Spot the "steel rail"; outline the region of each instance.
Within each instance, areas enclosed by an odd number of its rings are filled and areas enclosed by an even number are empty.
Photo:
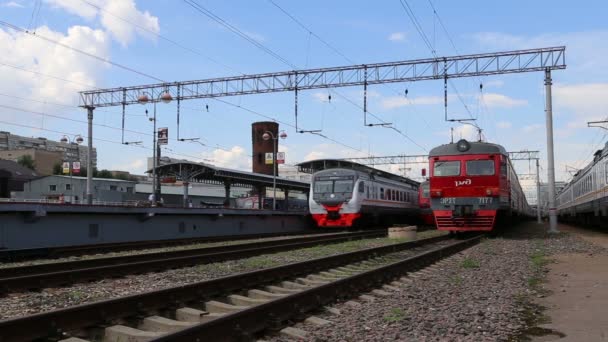
[[[55,286],[60,286],[78,282],[137,273],[166,270],[167,269],[255,256],[262,254],[315,246],[315,245],[337,243],[354,239],[358,239],[385,235],[386,231],[366,231],[362,232],[330,234],[326,235],[256,242],[241,244],[210,247],[196,249],[123,256],[53,263],[0,269],[0,294],[22,290],[45,288]]]
[[[218,242],[238,240],[266,238],[281,236],[286,236],[302,234],[324,234],[317,231],[301,231],[299,232],[265,233],[257,234],[230,235],[203,237],[175,239],[134,241],[98,244],[76,245],[52,247],[29,248],[23,249],[10,249],[0,250],[0,261],[7,262],[25,261],[26,260],[46,258],[56,258],[123,251],[128,250],[136,250],[184,245],[199,243]]]
[[[377,287],[409,272],[415,271],[425,267],[440,259],[463,250],[479,242],[482,236],[480,235],[473,238],[448,245],[399,261],[322,285],[261,304],[203,323],[154,339],[155,342],[203,341],[241,341],[251,339],[255,333],[262,331],[268,328],[279,328],[282,323],[330,303],[339,298],[349,297],[358,292]]]
[[[65,338],[65,333],[95,327],[107,326],[118,320],[155,314],[160,310],[179,307],[192,303],[196,303],[232,292],[263,285],[298,276],[367,259],[373,256],[377,256],[448,240],[447,235],[437,237],[372,248],[270,268],[228,276],[181,286],[117,298],[50,311],[20,318],[16,318],[0,321],[0,342],[32,340],[46,338]]]

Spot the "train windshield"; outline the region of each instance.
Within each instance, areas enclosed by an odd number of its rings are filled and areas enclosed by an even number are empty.
[[[351,193],[353,190],[353,180],[336,180],[334,184],[334,192],[337,193]]]
[[[495,165],[493,160],[471,160],[466,162],[466,171],[467,175],[471,176],[482,175],[495,175]]]
[[[333,181],[316,181],[314,185],[314,192],[317,193],[332,193]]]
[[[424,183],[421,185],[422,193],[422,198],[429,198],[430,196],[430,187],[429,183]]]
[[[434,166],[433,173],[434,171],[434,176],[460,176],[460,161],[435,161]]]
[[[321,176],[315,178],[314,185],[314,192],[319,194],[324,193],[352,193],[354,185],[354,176]]]

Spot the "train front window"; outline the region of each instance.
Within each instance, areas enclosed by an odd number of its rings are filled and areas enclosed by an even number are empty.
[[[434,161],[434,176],[460,176],[460,161]]]
[[[493,160],[471,160],[466,162],[466,171],[467,175],[472,176],[476,176],[495,175],[495,164]]]
[[[355,183],[351,180],[336,180],[334,184],[334,193],[351,193],[353,190],[353,183]]]
[[[424,183],[426,184],[421,185],[422,189],[422,197],[425,198],[429,198],[430,196],[430,185],[428,183]]]
[[[314,185],[314,192],[317,193],[332,193],[332,191],[333,181],[316,181]]]

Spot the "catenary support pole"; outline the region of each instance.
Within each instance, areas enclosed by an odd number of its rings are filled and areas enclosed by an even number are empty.
[[[552,82],[550,69],[546,69],[545,74],[546,107],[546,122],[547,144],[548,172],[548,204],[549,226],[549,233],[558,233],[557,226],[557,222],[555,202],[555,177],[554,156],[553,133],[552,106],[552,101],[551,88]]]
[[[87,107],[88,135],[88,144],[87,171],[86,194],[87,200],[87,204],[90,205],[92,204],[92,191],[91,193],[92,188],[93,168],[93,163],[92,159],[93,153],[93,115],[94,107],[91,106]]]
[[[541,199],[540,184],[539,163],[539,159],[536,159],[536,171],[537,191],[537,223],[542,223],[541,214]]]

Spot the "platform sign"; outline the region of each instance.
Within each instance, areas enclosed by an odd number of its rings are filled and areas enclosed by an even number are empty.
[[[273,164],[273,153],[269,152],[271,153],[265,153],[265,164],[269,165]]]
[[[158,130],[157,143],[160,145],[167,145],[168,143],[168,128],[164,127],[165,128],[158,128]]]
[[[70,163],[68,162],[63,162],[62,167],[63,174],[69,174],[70,170]]]
[[[72,170],[74,174],[79,174],[80,172],[81,166],[79,161],[76,161],[72,163]]]
[[[277,155],[277,164],[284,164],[285,162],[285,152],[278,152]]]

